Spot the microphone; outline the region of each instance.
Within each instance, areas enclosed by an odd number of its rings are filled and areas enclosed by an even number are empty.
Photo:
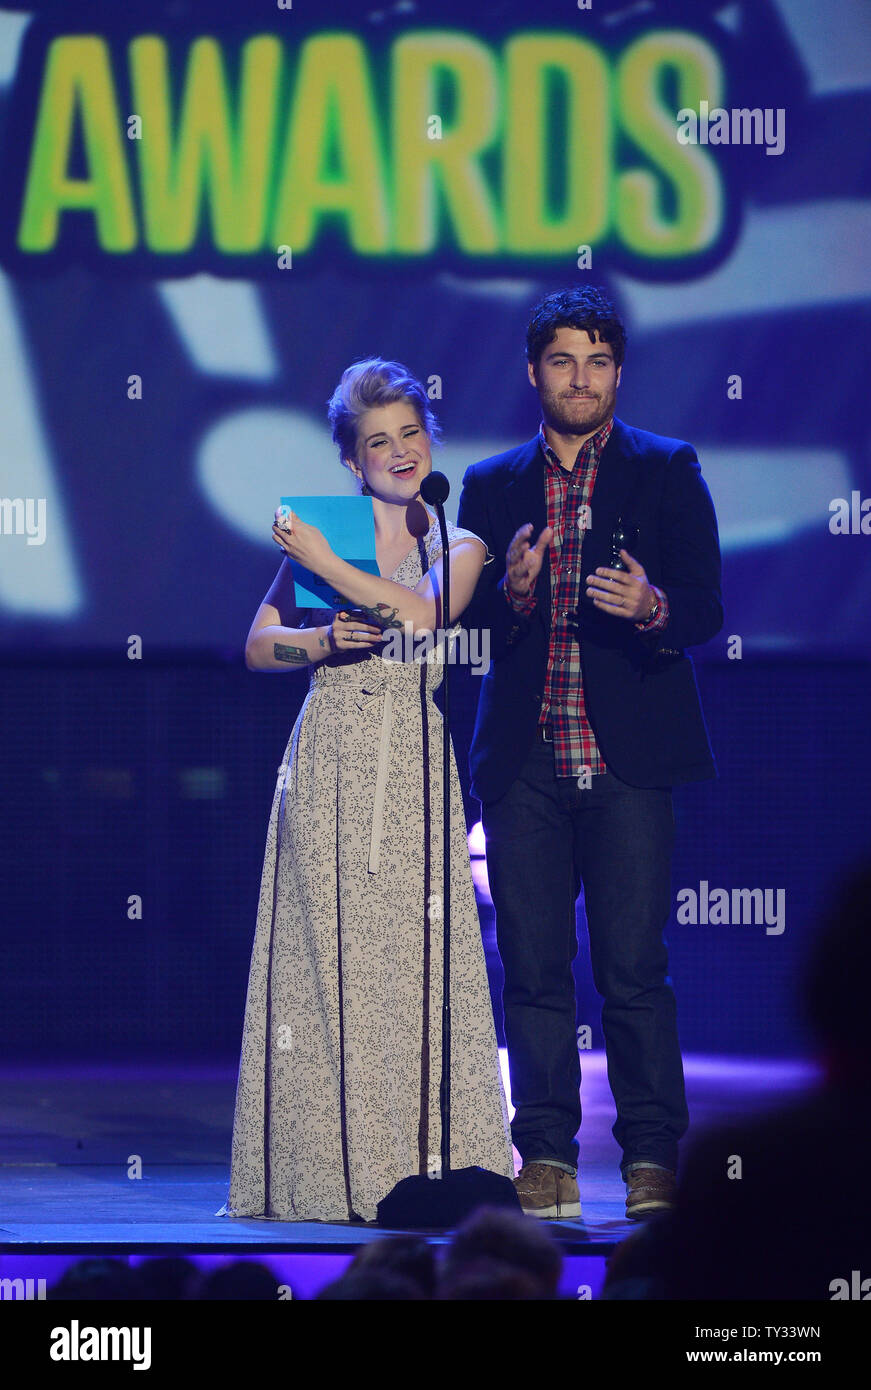
[[[425,502],[437,507],[443,505],[450,493],[450,485],[446,476],[439,472],[431,472],[422,481],[420,487],[420,495]]]

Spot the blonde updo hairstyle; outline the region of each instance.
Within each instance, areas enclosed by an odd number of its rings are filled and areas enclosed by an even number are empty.
[[[328,404],[328,417],[332,430],[332,439],[337,446],[342,463],[347,467],[349,458],[358,461],[358,439],[357,432],[359,419],[370,409],[399,402],[407,402],[414,410],[431,443],[437,443],[441,436],[440,426],[430,406],[423,385],[400,363],[375,357],[358,361],[345,370]],[[361,493],[370,495],[366,484],[361,482]]]

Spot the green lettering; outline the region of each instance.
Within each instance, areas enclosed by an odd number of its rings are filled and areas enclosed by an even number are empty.
[[[126,252],[136,247],[137,228],[125,157],[119,112],[106,41],[90,34],[55,38],[48,50],[17,238],[18,248],[29,253],[51,250],[57,241],[61,211],[68,210],[90,210],[94,214],[98,244],[108,252]],[[88,177],[74,178],[67,173],[77,113],[79,117]]]
[[[142,119],[143,138],[136,142],[139,158],[145,237],[149,248],[160,253],[186,252],[195,241],[204,190],[208,197],[215,246],[227,253],[251,253],[263,246],[266,229],[269,170],[273,161],[277,93],[281,64],[281,44],[269,34],[246,41],[241,52],[238,112],[235,131],[220,45],[213,37],[198,38],[190,45],[178,131],[173,139],[167,46],[163,38],[149,35],[134,39],[130,46],[131,81],[136,112]]]
[[[433,31],[402,37],[393,47],[392,87],[394,196],[396,214],[396,249],[406,254],[432,251],[439,239],[437,188],[441,189],[457,244],[467,254],[491,253],[501,248],[501,232],[496,208],[479,157],[492,143],[497,130],[500,98],[493,53],[485,44],[465,35]],[[441,138],[429,139],[429,117],[439,114],[436,74],[447,75],[453,84],[454,120],[446,131],[442,122]]]
[[[585,40],[559,34],[519,35],[506,45],[506,88],[509,100],[504,156],[504,189],[507,249],[519,253],[564,253],[582,243],[594,244],[607,233],[612,124],[610,114],[608,70],[601,50]],[[566,95],[566,126],[560,140],[548,126],[555,79],[563,82]],[[561,211],[554,210],[548,187],[548,170],[555,150],[560,157],[565,188]]]
[[[289,244],[294,252],[307,249],[314,239],[320,214],[339,213],[347,220],[350,243],[358,253],[383,253],[389,249],[389,211],[376,114],[364,45],[355,36],[334,34],[309,39],[303,48],[288,124],[288,138],[279,185],[272,237],[274,244]]]
[[[637,39],[624,51],[617,68],[618,101],[623,127],[639,149],[669,178],[674,190],[676,210],[672,217],[663,214],[658,179],[646,169],[630,169],[616,179],[616,223],[622,242],[634,252],[652,258],[675,258],[701,252],[715,241],[723,221],[723,190],[717,167],[707,152],[694,145],[681,145],[677,140],[676,110],[686,107],[696,108],[703,97],[716,106],[721,99],[722,71],[717,53],[700,37],[678,30],[660,30]],[[679,96],[674,110],[663,103],[661,81],[668,70],[676,74]]]

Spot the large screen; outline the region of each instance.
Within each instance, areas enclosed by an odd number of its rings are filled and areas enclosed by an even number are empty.
[[[723,554],[726,625],[705,656],[792,652],[833,657],[867,652],[871,631],[871,465],[867,411],[871,322],[871,13],[863,0],[691,0],[500,3],[247,3],[233,4],[46,4],[0,11],[0,642],[8,649],[124,648],[134,635],[153,648],[238,651],[278,563],[269,530],[280,496],[352,492],[325,423],[326,402],[347,364],[374,353],[404,362],[425,384],[445,435],[433,463],[450,478],[453,517],[466,465],[534,435],[540,420],[524,362],[529,307],[548,290],[588,282],[606,288],[625,318],[629,342],[616,413],[631,424],[693,443],[717,509]]]

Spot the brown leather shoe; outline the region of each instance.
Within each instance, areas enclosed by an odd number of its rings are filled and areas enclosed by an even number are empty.
[[[569,1173],[551,1164],[534,1161],[523,1165],[513,1182],[524,1213],[542,1219],[567,1219],[581,1217],[581,1207],[577,1180]]]
[[[672,1209],[675,1201],[676,1175],[661,1168],[641,1167],[626,1174],[625,1181],[627,1190],[626,1215],[628,1219],[641,1220],[650,1215]]]

